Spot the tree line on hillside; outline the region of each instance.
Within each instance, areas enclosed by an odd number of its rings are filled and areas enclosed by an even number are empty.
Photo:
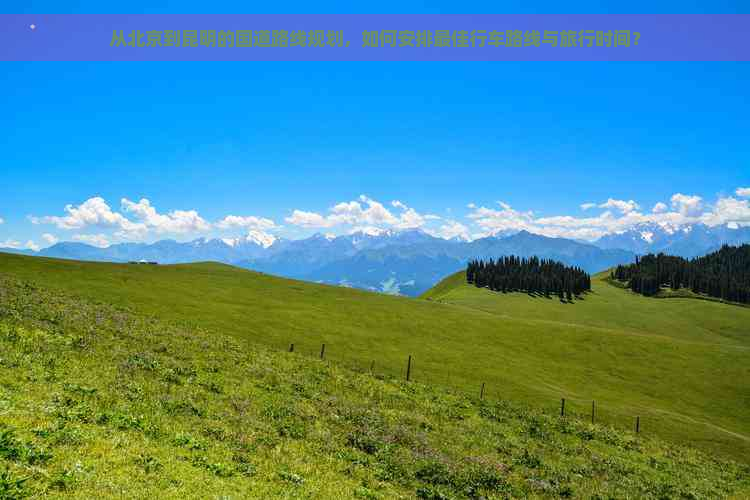
[[[543,295],[547,297],[555,295],[561,299],[571,301],[574,296],[578,296],[591,289],[591,282],[590,275],[577,267],[570,267],[556,261],[536,257],[524,258],[513,256],[507,256],[492,260],[473,260],[468,263],[466,271],[467,282],[475,286],[505,293],[518,291]]]
[[[627,283],[628,288],[646,296],[652,296],[659,292],[663,286],[676,290],[686,288],[694,292],[739,303],[750,303],[750,245],[746,244],[738,247],[726,245],[716,252],[689,260],[679,257],[662,254],[649,254],[636,259],[634,264],[619,266],[611,273],[613,278]]]

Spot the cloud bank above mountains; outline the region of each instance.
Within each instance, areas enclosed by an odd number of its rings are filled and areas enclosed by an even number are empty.
[[[669,200],[656,203],[650,211],[634,200],[608,199],[604,201],[581,203],[581,215],[538,216],[533,210],[521,211],[501,201],[486,205],[468,203],[464,215],[441,216],[420,211],[397,199],[386,204],[363,195],[353,200],[334,203],[325,213],[293,208],[281,223],[262,215],[227,215],[215,221],[210,221],[200,215],[196,209],[176,209],[161,213],[145,197],[138,201],[122,198],[118,209],[114,209],[103,197],[94,196],[77,205],[68,204],[59,215],[27,216],[33,225],[53,227],[57,230],[43,233],[40,238],[49,246],[63,240],[79,241],[102,247],[117,242],[139,242],[165,237],[193,237],[241,231],[249,238],[268,246],[279,237],[295,230],[340,234],[362,231],[372,234],[385,230],[420,229],[438,238],[470,240],[506,232],[524,230],[545,236],[594,241],[606,235],[620,233],[643,224],[656,224],[668,230],[675,230],[682,226],[701,223],[710,226],[726,225],[730,227],[750,226],[750,187],[737,187],[732,195],[720,195],[712,203],[695,194],[674,193]],[[0,242],[0,247],[38,249],[40,245],[31,240],[25,244],[11,238]]]
[[[693,224],[704,224],[711,227],[726,224],[731,227],[750,226],[750,200],[741,198],[750,198],[750,188],[738,188],[736,192],[737,198],[730,196],[721,196],[712,204],[707,203],[701,196],[676,193],[671,197],[669,206],[663,202],[657,202],[650,212],[643,212],[639,204],[632,200],[622,200],[610,199],[602,203],[585,203],[581,205],[582,210],[587,211],[597,208],[605,210],[598,215],[590,217],[560,216],[538,217],[531,211],[519,212],[503,202],[498,202],[499,209],[468,205],[473,211],[466,216],[475,222],[485,235],[511,230],[523,230],[552,237],[560,237],[590,241],[594,241],[606,235],[623,232],[643,224],[656,224],[668,230],[675,230],[682,226]]]

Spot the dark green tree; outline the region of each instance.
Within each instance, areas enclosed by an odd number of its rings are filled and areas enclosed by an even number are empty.
[[[578,296],[590,290],[591,284],[590,276],[578,267],[570,267],[556,261],[541,259],[537,257],[523,258],[515,256],[506,256],[497,259],[481,260],[473,260],[468,263],[466,271],[466,281],[476,286],[506,293],[519,291],[534,294],[539,294],[549,298],[554,293],[562,300],[572,301],[574,296]]]

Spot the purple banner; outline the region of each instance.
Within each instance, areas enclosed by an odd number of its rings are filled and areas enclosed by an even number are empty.
[[[375,61],[379,60],[480,61],[523,60],[556,61],[592,60],[635,61],[750,61],[750,15],[313,15],[25,15],[0,15],[0,61],[147,61],[227,60],[282,61]]]

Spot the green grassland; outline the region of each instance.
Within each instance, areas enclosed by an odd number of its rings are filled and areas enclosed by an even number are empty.
[[[0,276],[0,499],[34,498],[415,498],[437,499],[460,498],[746,498],[750,491],[750,465],[716,459],[696,450],[569,416],[563,417],[503,399],[485,400],[427,385],[359,372],[307,356],[251,345],[237,336],[160,319],[120,305],[112,306],[57,290],[50,291],[2,272]],[[175,270],[138,270],[133,273],[168,273]],[[241,281],[260,279],[244,272]]]
[[[585,416],[596,399],[598,421],[630,430],[637,415],[641,417],[642,435],[657,437],[749,464],[750,458],[750,309],[691,299],[656,300],[638,296],[606,283],[601,275],[594,280],[592,293],[572,304],[520,294],[499,294],[467,286],[459,275],[448,278],[420,300],[388,296],[273,277],[218,264],[166,266],[141,266],[78,262],[0,255],[0,273],[92,302],[129,308],[139,315],[153,316],[184,328],[232,338],[241,349],[255,349],[261,345],[281,352],[294,342],[296,354],[318,356],[322,342],[326,344],[326,357],[341,366],[368,367],[373,361],[376,373],[389,377],[403,377],[408,354],[413,356],[413,378],[418,382],[477,395],[485,382],[487,397],[527,404],[549,415],[556,413],[561,398],[566,397],[568,410]]]

